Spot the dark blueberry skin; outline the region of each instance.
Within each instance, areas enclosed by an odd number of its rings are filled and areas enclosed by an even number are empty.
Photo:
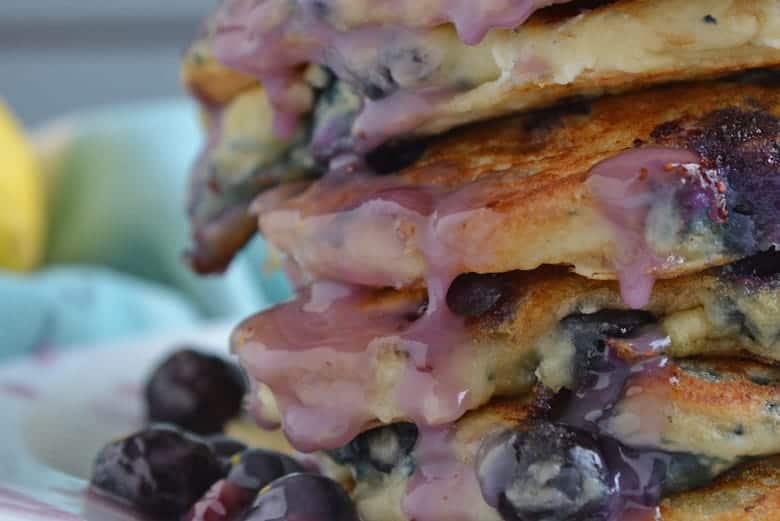
[[[337,462],[353,466],[360,477],[368,470],[374,470],[383,473],[389,473],[412,453],[417,440],[418,432],[417,427],[410,423],[398,423],[372,429],[360,435],[347,445],[339,449],[328,451],[329,456]]]
[[[234,438],[221,434],[205,437],[204,439],[208,445],[212,448],[219,457],[229,459],[247,449],[246,444]]]
[[[375,174],[386,175],[394,173],[404,169],[412,165],[420,159],[424,154],[428,146],[428,142],[422,138],[414,141],[398,142],[390,143],[383,145],[367,154],[365,158],[366,163]]]
[[[194,505],[183,519],[183,521],[237,521],[247,510],[251,506],[256,494],[246,490],[226,480],[220,480],[211,487],[204,496]]]
[[[247,447],[243,442],[222,434],[207,436],[204,440],[212,449],[224,464],[226,469],[229,469],[232,464],[231,460],[233,457],[247,449]]]
[[[726,205],[725,220],[717,226],[728,251],[740,256],[748,256],[778,245],[780,241],[780,161],[780,145],[777,140],[780,135],[780,120],[771,112],[760,106],[752,106],[748,103],[742,107],[736,106],[710,112],[698,120],[684,119],[666,122],[655,129],[651,135],[657,145],[684,146],[700,155],[705,167],[714,171],[724,193]],[[761,79],[753,75],[752,82]],[[748,74],[747,81],[752,80]]]
[[[359,521],[355,506],[343,488],[335,482],[323,476],[311,474],[294,474],[277,480],[257,498],[253,507],[245,516],[242,521]]]
[[[733,278],[761,279],[766,280],[776,278],[780,275],[780,252],[773,249],[751,256],[727,266],[723,269],[725,274]]]
[[[545,421],[530,421],[520,428],[507,431],[487,441],[479,451],[477,469],[483,495],[488,503],[497,508],[503,519],[510,521],[588,521],[607,520],[614,492],[608,470],[596,439],[587,433]]]
[[[576,350],[575,359],[575,381],[578,386],[588,385],[588,379],[595,374],[613,373],[626,368],[624,363],[609,354],[606,347],[606,339],[611,338],[627,338],[645,326],[655,323],[656,319],[651,313],[635,310],[604,310],[591,314],[578,314],[569,316],[562,321],[562,326],[572,334]]]
[[[304,468],[297,461],[286,455],[265,449],[249,449],[241,453],[239,460],[233,465],[228,475],[227,480],[247,490],[257,493],[271,482],[288,474],[304,472]]]
[[[217,481],[225,475],[223,465],[212,449],[200,439],[183,432],[171,426],[153,426],[127,437],[111,443],[102,449],[95,461],[91,483],[94,488],[125,501],[143,513],[164,519],[181,516]]]
[[[221,432],[226,422],[240,414],[245,388],[243,377],[236,366],[216,356],[199,352],[192,349],[181,349],[170,356],[153,372],[145,387],[145,398],[149,420],[153,422],[162,422],[175,424],[186,430],[200,434],[209,434]]]
[[[466,317],[475,317],[483,315],[495,307],[504,296],[508,296],[511,292],[511,282],[506,274],[480,274],[471,273],[458,276],[453,282],[448,290],[446,300],[449,309],[455,314]]]

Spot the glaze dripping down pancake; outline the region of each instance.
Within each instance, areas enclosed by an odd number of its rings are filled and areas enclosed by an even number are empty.
[[[587,279],[553,267],[495,275],[467,275],[456,278],[443,300],[434,306],[423,291],[375,290],[322,281],[300,292],[298,299],[246,319],[233,333],[232,344],[249,376],[261,384],[260,393],[266,411],[279,411],[286,434],[296,448],[307,451],[342,445],[370,426],[408,420],[427,427],[447,424],[497,397],[523,395],[539,382],[552,389],[570,388],[576,377],[576,361],[582,342],[612,336],[622,338],[636,350],[663,353],[670,356],[750,356],[761,359],[780,360],[780,325],[776,319],[780,301],[777,253],[771,252],[728,266],[685,277],[659,281],[647,306],[624,319],[619,310],[626,310],[616,283]],[[775,268],[763,271],[764,263]]]
[[[225,64],[259,78],[269,90],[276,112],[277,134],[288,137],[311,106],[298,92],[300,69],[311,63],[323,64],[363,98],[363,108],[348,130],[353,150],[364,151],[395,137],[413,134],[435,134],[463,124],[548,105],[567,96],[592,95],[625,90],[662,82],[699,79],[756,67],[773,66],[780,61],[777,45],[780,28],[775,2],[768,0],[735,1],[729,0],[637,0],[562,2],[526,18],[538,8],[553,4],[555,0],[525,0],[462,2],[443,0],[380,2],[374,0],[284,1],[231,0],[224,3],[216,21],[215,53]]]
[[[590,378],[584,377],[575,393],[558,396],[539,390],[519,400],[499,400],[465,416],[453,426],[442,429],[419,429],[411,424],[397,424],[368,431],[344,447],[325,455],[349,469],[355,484],[353,494],[363,519],[370,521],[435,520],[439,509],[427,510],[429,505],[443,505],[457,520],[497,520],[521,511],[558,511],[542,519],[569,519],[588,511],[595,519],[634,519],[628,514],[653,513],[663,497],[667,508],[679,500],[678,493],[709,485],[718,475],[754,457],[772,459],[780,450],[776,405],[780,392],[779,368],[740,360],[663,360],[651,357],[630,363],[613,353],[588,360]]]
[[[745,79],[664,87],[582,103],[461,129],[432,142],[416,161],[390,176],[351,173],[328,177],[280,207],[258,211],[261,233],[313,277],[380,287],[410,287],[468,272],[491,273],[533,269],[544,264],[562,264],[589,278],[621,280],[625,301],[638,308],[647,300],[654,278],[676,277],[757,253],[780,243],[780,92],[773,82]]]

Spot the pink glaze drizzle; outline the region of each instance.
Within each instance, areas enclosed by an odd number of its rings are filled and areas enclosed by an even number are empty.
[[[417,306],[402,305],[395,309],[361,309],[368,290],[327,282],[318,282],[301,292],[300,298],[249,319],[234,332],[233,341],[244,365],[252,377],[273,389],[282,415],[285,432],[293,445],[303,451],[341,447],[363,430],[372,417],[367,408],[367,394],[375,387],[377,351],[387,349],[405,353],[404,380],[398,388],[398,403],[402,410],[421,425],[445,423],[457,419],[470,405],[468,391],[458,384],[456,350],[465,343],[462,321],[451,315],[444,306],[435,307],[419,319]],[[327,308],[322,308],[322,292],[332,291]]]
[[[343,248],[348,223],[357,223],[363,233],[371,229],[371,244],[400,241],[395,251],[407,254],[398,228],[401,221],[410,226],[402,234],[419,249],[424,259],[428,300],[424,316],[418,318],[411,309],[383,310],[362,309],[369,292],[363,287],[324,281],[303,290],[299,299],[247,320],[235,333],[234,344],[251,376],[269,386],[278,399],[285,431],[295,446],[303,451],[342,446],[360,432],[372,418],[366,397],[375,387],[377,352],[397,352],[405,361],[402,381],[397,390],[395,409],[422,426],[435,426],[452,422],[477,403],[458,375],[468,361],[463,319],[452,314],[446,306],[446,293],[453,279],[464,271],[475,255],[490,255],[489,233],[500,221],[487,207],[491,197],[497,197],[496,186],[487,180],[473,183],[452,193],[429,187],[404,186],[389,177],[356,177],[353,185],[357,198],[327,213],[303,218],[306,226],[317,231],[311,242],[315,256],[300,263],[307,267],[315,260],[321,274],[333,279],[368,286],[402,286],[405,281],[396,279],[395,260],[387,256],[385,264],[353,258]],[[692,152],[670,149],[644,149],[627,152],[595,166],[588,183],[615,229],[618,240],[615,262],[625,302],[634,307],[644,307],[653,284],[652,271],[662,260],[649,248],[644,237],[647,215],[656,200],[674,196],[687,178],[668,166],[691,165],[699,159]],[[465,221],[483,223],[479,233],[470,233],[469,245],[458,244],[456,232]],[[647,337],[643,349],[651,352],[663,345],[663,339]]]
[[[633,308],[642,308],[648,304],[654,282],[653,271],[668,261],[662,252],[653,251],[646,239],[648,213],[659,202],[671,199],[686,182],[686,177],[680,175],[679,168],[683,165],[699,165],[700,159],[695,153],[685,150],[658,147],[629,150],[596,165],[591,171],[587,184],[600,205],[605,216],[615,230],[615,248],[613,262],[620,282],[622,298],[627,305]]]
[[[297,209],[282,208],[260,215],[261,225],[304,271],[318,277],[377,287],[403,287],[415,282],[420,272],[416,254],[424,258],[423,274],[428,279],[444,271],[449,277],[465,272],[484,272],[497,263],[498,252],[490,240],[493,233],[507,225],[508,214],[491,210],[492,203],[512,197],[511,183],[502,184],[502,176],[486,176],[450,192],[440,186],[406,185],[394,176],[372,177],[354,172],[349,173],[350,183],[349,202],[334,208],[326,206],[307,216]],[[661,209],[684,224],[703,218],[718,222],[724,204],[711,171],[702,168],[697,155],[689,151],[658,147],[628,150],[594,166],[585,184],[614,234],[614,247],[611,260],[621,285],[622,298],[630,307],[641,308],[647,304],[653,285],[655,271],[686,260],[674,251],[656,251],[647,239],[650,211]],[[325,179],[307,197],[315,202],[318,191],[327,200],[333,187],[339,192],[341,180]],[[425,173],[433,178],[450,176],[447,167],[440,166]],[[430,259],[442,256],[446,265],[444,269]],[[468,234],[452,233],[461,226],[468,226]]]
[[[493,250],[489,242],[491,233],[502,224],[502,216],[488,207],[491,201],[501,198],[500,179],[496,177],[475,181],[451,192],[438,187],[405,185],[393,176],[376,177],[352,172],[349,176],[350,200],[338,207],[325,209],[311,215],[303,215],[297,210],[281,208],[261,216],[261,231],[266,225],[277,229],[306,230],[305,239],[292,242],[286,248],[284,234],[275,238],[282,248],[288,251],[297,265],[317,277],[373,287],[404,287],[415,281],[417,274],[410,276],[404,269],[415,255],[421,255],[425,264],[424,271],[426,280],[453,278],[464,271],[479,271],[472,266],[489,263]],[[326,198],[334,183],[341,183],[327,177],[315,188]],[[457,232],[461,226],[469,226],[469,241],[462,240]],[[429,170],[430,175],[448,175],[449,171],[442,167]],[[316,199],[316,192],[307,196]]]
[[[462,271],[457,256],[449,246],[446,239],[472,211],[490,212],[472,208],[479,199],[474,191],[443,196],[431,190],[386,186],[375,189],[365,201],[348,212],[357,212],[363,222],[373,220],[378,228],[392,229],[399,216],[414,224],[419,244],[428,266],[427,286],[428,298],[424,314],[420,317],[417,310],[402,306],[393,310],[364,308],[363,303],[370,294],[367,289],[328,281],[317,282],[302,291],[298,299],[248,319],[234,332],[233,343],[250,375],[271,388],[278,401],[286,434],[296,448],[305,451],[342,446],[359,433],[372,418],[366,406],[366,396],[375,385],[375,362],[378,350],[398,352],[405,360],[403,380],[397,390],[397,407],[420,426],[445,424],[455,420],[475,404],[469,390],[461,382],[460,374],[468,362],[463,319],[450,312],[446,304],[446,294],[451,282]],[[356,281],[380,286],[375,275],[363,273]],[[338,215],[325,217],[338,224]],[[323,240],[331,240],[323,227]]]
[[[328,66],[346,81],[352,75],[339,69],[343,60],[362,60],[366,56],[378,56],[391,42],[410,41],[439,24],[453,23],[463,43],[472,45],[480,43],[490,29],[518,27],[540,8],[570,0],[493,0],[476,2],[472,0],[426,0],[423,10],[419,0],[333,0],[329,2],[315,2],[311,0],[225,0],[218,14],[215,50],[219,59],[229,66],[258,77],[267,88],[271,104],[275,111],[274,128],[279,137],[290,137],[299,117],[311,108],[293,85],[300,84],[301,71],[307,64],[316,63]],[[411,128],[422,115],[419,109],[426,109],[423,95],[413,86],[400,95],[407,101],[409,96],[417,102],[402,106],[403,117],[396,110],[400,104],[380,102],[371,108],[371,102],[361,117],[364,123],[362,132],[370,136],[364,147]],[[386,127],[381,126],[388,120],[393,121]],[[323,5],[326,13],[319,12]]]
[[[472,465],[468,465],[460,461],[452,451],[450,439],[452,434],[447,427],[434,429],[421,429],[415,451],[416,470],[409,483],[402,504],[402,509],[407,519],[418,521],[475,521],[478,507],[484,503],[475,471]]]

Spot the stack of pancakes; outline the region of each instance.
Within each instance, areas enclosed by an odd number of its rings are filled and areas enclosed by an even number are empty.
[[[780,5],[771,0],[226,0],[185,56],[184,82],[201,103],[210,138],[193,174],[190,206],[195,244],[188,258],[198,272],[220,272],[258,229],[281,256],[298,291],[295,299],[247,319],[233,332],[233,347],[254,384],[252,409],[263,424],[281,426],[294,447],[318,454],[352,491],[363,521],[769,520],[780,519],[780,118],[780,34]]]

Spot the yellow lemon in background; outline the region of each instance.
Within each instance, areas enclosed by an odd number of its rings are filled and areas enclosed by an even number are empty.
[[[33,148],[6,106],[0,101],[0,269],[7,269],[17,271],[26,271],[35,268],[42,256],[44,228],[44,192],[43,181]]]

